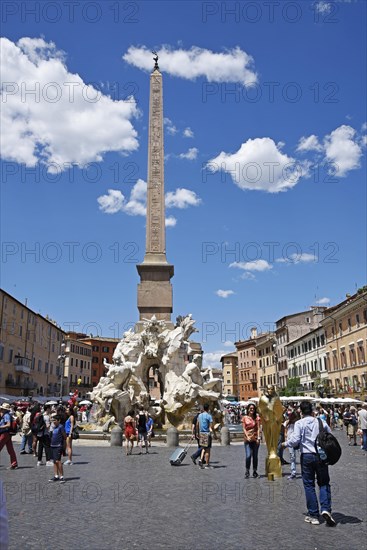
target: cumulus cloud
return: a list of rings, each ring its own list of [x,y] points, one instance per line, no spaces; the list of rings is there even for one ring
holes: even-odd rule
[[[166,126],[167,133],[171,135],[175,135],[178,131],[178,130],[171,120],[170,118],[164,117],[163,121],[165,128]]]
[[[120,211],[133,216],[139,215],[146,216],[146,184],[143,180],[139,179],[133,187],[130,194],[130,198],[128,201],[120,190],[109,189],[107,195],[103,195],[97,198],[97,202],[99,203],[99,208],[103,213],[114,214]]]
[[[123,212],[132,216],[146,216],[147,183],[139,178],[131,190],[129,199],[126,198],[120,190],[108,189],[108,193],[97,198],[99,208],[103,213],[110,214],[114,214],[118,212]],[[177,208],[182,209],[191,206],[197,206],[201,203],[201,199],[197,196],[195,192],[184,188],[179,188],[172,192],[168,192],[165,197],[165,203],[167,208]],[[173,216],[168,216],[165,220],[166,227],[174,227],[177,223],[177,219]]]
[[[316,301],[316,304],[321,305],[326,305],[330,303],[330,299],[326,297],[323,297]]]
[[[306,167],[281,151],[282,142],[277,144],[270,138],[260,138],[250,139],[243,143],[238,151],[233,154],[222,152],[216,157],[210,160],[207,165],[207,169],[213,172],[220,171],[226,172],[231,175],[233,182],[242,189],[255,190],[260,190],[272,193],[288,190],[297,184],[301,176],[306,174]]]
[[[293,253],[291,254],[285,258],[277,258],[275,261],[279,263],[290,263],[294,264],[303,263],[317,262],[318,261],[318,257],[316,255],[307,253]]]
[[[233,342],[229,340],[225,341],[223,345],[226,347],[234,347],[234,342]]]
[[[190,127],[186,127],[188,128],[185,128],[183,132],[183,136],[187,138],[193,138],[194,136],[194,134]]]
[[[138,148],[137,134],[131,122],[132,118],[138,115],[138,110],[134,99],[115,101],[83,81],[79,75],[68,71],[63,52],[58,51],[55,44],[41,39],[25,37],[15,43],[6,38],[1,38],[2,94],[1,124],[2,130],[1,152],[3,159],[34,166],[40,161],[48,166],[49,171],[61,171],[69,168],[71,164],[82,166],[90,162],[101,162],[106,151],[117,151],[125,154]]]
[[[165,218],[165,226],[168,227],[175,227],[177,223],[177,219],[176,218],[172,216],[169,216]]]
[[[195,192],[184,188],[179,188],[172,192],[168,192],[165,197],[165,203],[167,208],[171,208],[174,207],[182,209],[186,208],[189,206],[197,206],[201,203],[201,199],[197,196]]]
[[[252,271],[266,271],[272,269],[273,266],[266,261],[267,260],[265,260],[261,259],[248,262],[234,262],[229,265],[230,268],[234,267],[243,270],[251,272]]]
[[[223,290],[219,289],[214,293],[218,296],[225,299],[229,297],[229,296],[234,294],[234,291],[232,290]]]
[[[307,137],[301,137],[298,144],[297,149],[297,151],[321,151],[323,150],[323,146],[319,143],[318,138],[316,135],[311,135]]]
[[[227,353],[228,353],[228,350],[220,350],[222,351],[217,351],[206,353],[204,353],[203,358],[203,367],[204,369],[209,367],[214,368],[221,368],[222,366],[220,360],[221,357]]]
[[[108,194],[100,196],[97,200],[100,206],[99,207],[104,213],[109,214],[114,214],[122,210],[124,204],[125,198],[121,191],[112,189],[108,189]]]
[[[189,150],[185,153],[183,153],[179,154],[179,158],[184,159],[190,160],[194,160],[197,158],[198,150],[197,148],[193,147],[194,148],[189,148]]]
[[[332,168],[332,175],[339,177],[345,177],[349,171],[360,167],[360,158],[362,154],[362,150],[360,145],[357,140],[357,133],[351,126],[343,125],[333,131],[324,138],[325,157],[327,161],[334,164],[336,171]]]
[[[248,271],[246,271],[242,274],[241,274],[240,278],[246,280],[256,280],[256,278],[254,274]]]
[[[163,46],[160,50],[156,50],[159,56],[159,65],[162,71],[174,76],[190,80],[194,80],[200,77],[206,78],[208,82],[237,82],[246,86],[250,86],[257,82],[257,75],[253,69],[253,58],[238,47],[219,53],[210,50],[192,46],[190,50],[178,49],[174,50],[168,46]],[[126,62],[139,68],[148,71],[152,71],[152,56],[150,50],[144,46],[140,47],[131,46],[123,57]]]

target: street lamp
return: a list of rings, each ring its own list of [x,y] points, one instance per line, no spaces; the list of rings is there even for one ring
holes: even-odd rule
[[[64,352],[65,352],[65,348],[66,346],[65,342],[62,342],[61,347],[61,353],[58,357],[59,363],[60,361],[61,370],[61,374],[60,393],[60,399],[62,399],[63,391],[63,380],[64,376],[65,360],[66,356]]]

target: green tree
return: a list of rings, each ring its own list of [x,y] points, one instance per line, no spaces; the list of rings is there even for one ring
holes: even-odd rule
[[[288,397],[289,396],[294,396],[298,395],[298,391],[297,391],[300,385],[300,379],[299,377],[296,377],[292,378],[288,378],[286,387],[280,391],[280,395]]]

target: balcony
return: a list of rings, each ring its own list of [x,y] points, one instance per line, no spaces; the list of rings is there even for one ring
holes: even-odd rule
[[[26,374],[30,374],[31,368],[31,360],[25,357],[22,357],[17,355],[14,357],[15,361],[15,371],[18,372]]]
[[[32,381],[27,380],[17,381],[13,379],[6,379],[5,382],[6,387],[19,389],[22,390],[29,390],[36,389],[37,387],[37,383]]]

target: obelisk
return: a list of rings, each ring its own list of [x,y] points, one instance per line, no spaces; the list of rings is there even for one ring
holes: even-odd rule
[[[157,53],[153,52],[155,65],[150,76],[150,91],[149,114],[147,199],[146,232],[146,249],[143,263],[136,266],[141,280],[138,286],[138,301],[139,319],[150,318],[154,315],[158,319],[170,322],[173,304],[171,279],[174,273],[174,266],[168,263],[166,257],[165,232],[165,204],[164,181],[164,154],[163,131],[163,90],[162,75],[159,70]]]

